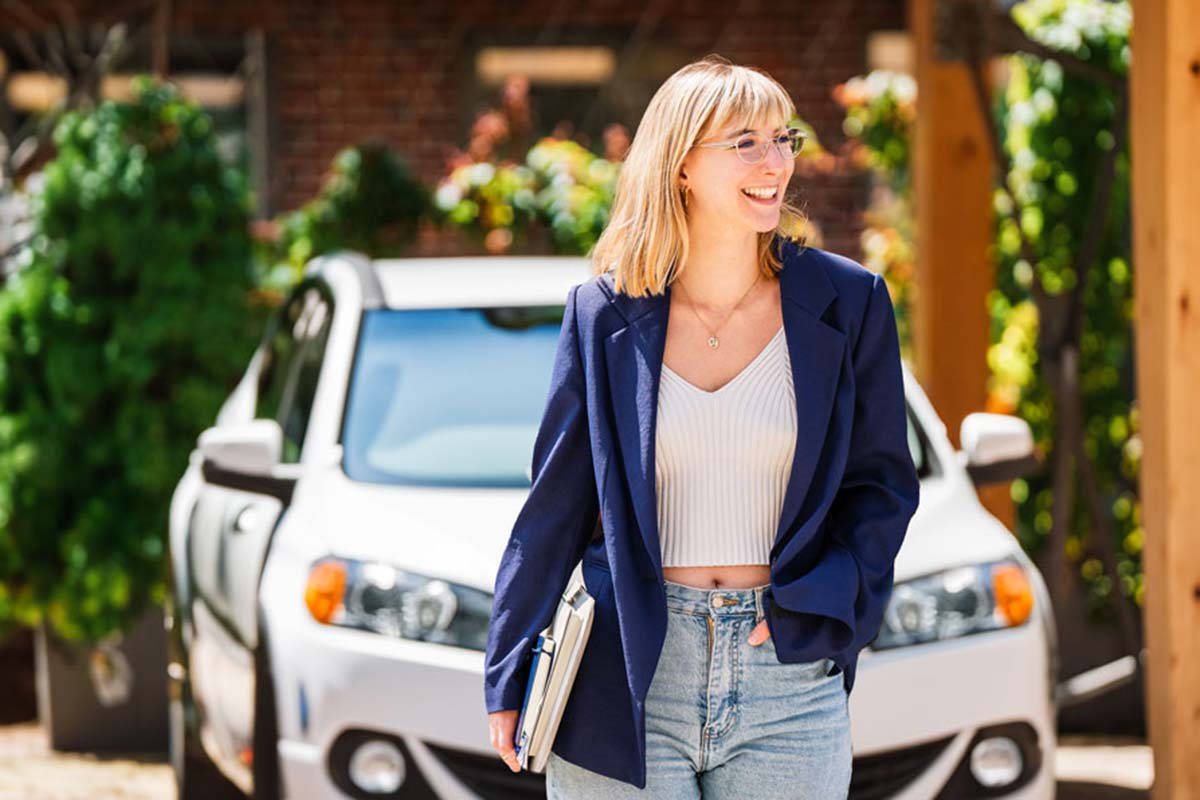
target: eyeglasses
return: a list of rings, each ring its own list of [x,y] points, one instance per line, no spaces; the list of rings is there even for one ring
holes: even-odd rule
[[[807,138],[806,134],[800,128],[790,128],[785,133],[772,137],[755,132],[744,134],[732,141],[697,144],[696,147],[717,148],[733,148],[740,160],[747,164],[757,164],[767,157],[769,147],[774,144],[785,159],[794,158],[800,153]]]

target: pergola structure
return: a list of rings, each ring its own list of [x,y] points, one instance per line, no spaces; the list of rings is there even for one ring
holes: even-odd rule
[[[1148,663],[1147,704],[1156,771],[1155,798],[1195,797],[1200,793],[1200,542],[1195,525],[1200,516],[1200,468],[1196,456],[1200,449],[1200,412],[1196,409],[1200,380],[1200,164],[1195,153],[1200,137],[1200,6],[1193,0],[1133,0],[1136,34],[1131,86],[1136,323],[1138,327],[1137,368],[1144,448],[1142,479],[1143,521],[1148,533],[1144,555],[1148,587],[1145,611]]]
[[[1200,161],[1194,152],[1200,140],[1200,4],[1193,0],[1134,0],[1133,60],[1124,115],[1118,115],[1118,138],[1131,134],[1138,393],[1143,447],[1141,490],[1145,536],[1144,565],[1147,587],[1144,614],[1148,724],[1155,762],[1154,798],[1200,797],[1200,540],[1193,525],[1200,516],[1200,461],[1200,410],[1200,224]],[[993,239],[991,196],[998,153],[986,115],[986,86],[976,36],[964,34],[966,22],[997,51],[1038,48],[1031,43],[1015,44],[1004,9],[993,9],[991,0],[909,0],[909,24],[913,39],[915,73],[921,91],[914,154],[918,233],[917,360],[922,382],[945,417],[953,422],[984,406],[988,325],[984,297],[994,284],[988,251]],[[1004,486],[998,494],[980,493],[1001,518],[1011,518]]]

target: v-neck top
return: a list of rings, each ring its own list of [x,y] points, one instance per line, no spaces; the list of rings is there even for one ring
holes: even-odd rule
[[[663,364],[659,390],[656,423],[656,482],[658,523],[663,566],[768,564],[796,445],[797,419],[792,371],[783,327],[734,378],[712,392],[700,389]]]

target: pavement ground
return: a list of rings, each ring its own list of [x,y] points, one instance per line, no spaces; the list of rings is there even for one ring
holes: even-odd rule
[[[0,800],[173,800],[175,794],[170,768],[162,754],[116,753],[60,753],[49,750],[45,735],[36,722],[0,726]],[[1142,740],[1107,737],[1061,736],[1056,758],[1057,800],[1149,800],[1153,776],[1152,750]]]

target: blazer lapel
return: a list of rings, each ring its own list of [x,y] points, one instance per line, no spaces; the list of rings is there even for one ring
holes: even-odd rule
[[[824,441],[846,344],[846,335],[819,318],[837,293],[821,266],[804,251],[785,245],[783,267],[779,274],[783,320],[795,391],[798,426],[796,447],[770,557],[776,557],[782,537],[799,510],[811,480]],[[640,298],[615,293],[612,300],[629,323],[604,338],[604,349],[622,463],[629,483],[635,517],[660,585],[662,581],[661,547],[658,529],[655,454],[657,404],[671,294],[669,285],[664,294]]]
[[[825,441],[846,347],[846,334],[821,320],[821,315],[837,293],[820,264],[801,253],[785,263],[780,278],[784,324],[797,407],[797,442],[770,557],[773,562],[782,544],[784,535],[797,515],[810,484]]]

